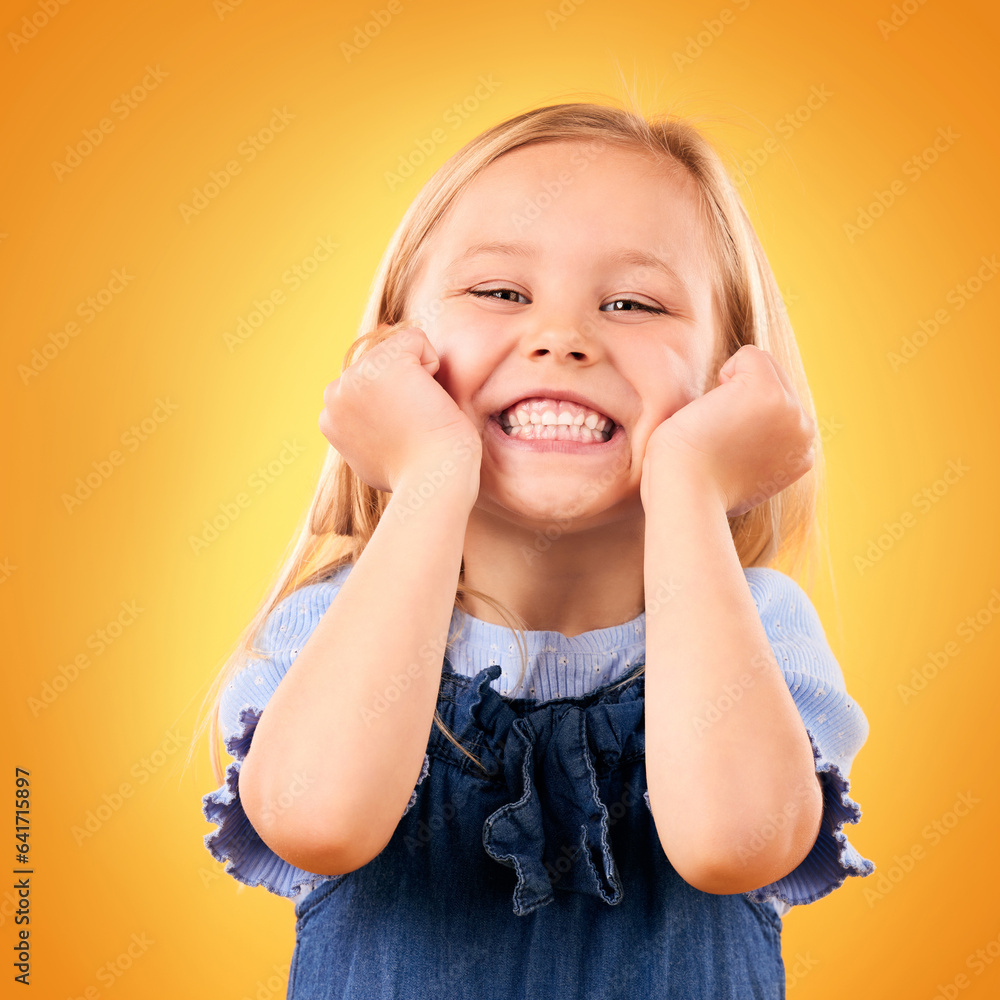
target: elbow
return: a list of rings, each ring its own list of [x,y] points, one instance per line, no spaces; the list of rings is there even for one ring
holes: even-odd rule
[[[368,863],[383,850],[387,842],[373,841],[370,830],[347,829],[314,809],[300,808],[279,815],[274,808],[255,809],[244,804],[244,811],[263,842],[280,858],[295,867],[318,875],[333,876],[348,874]]]
[[[773,855],[768,864],[740,865],[732,863],[731,859],[707,859],[694,863],[685,864],[683,870],[679,872],[684,881],[700,891],[711,894],[728,895],[748,892],[776,881],[792,870],[796,865],[774,864]]]
[[[719,828],[692,839],[687,850],[672,853],[669,859],[680,876],[697,890],[713,894],[734,894],[748,892],[776,882],[794,871],[810,853],[819,835],[822,821],[822,796],[818,791],[815,799],[810,800],[808,807],[791,816],[784,812],[777,816],[768,815],[750,827]]]
[[[261,833],[261,838],[276,855],[295,867],[319,875],[332,876],[345,875],[362,867],[379,854],[384,846],[375,847],[360,839],[331,837],[327,831],[307,828],[290,830],[286,827]]]
[[[379,838],[372,826],[363,828],[343,821],[344,810],[338,810],[336,815],[319,799],[306,776],[295,776],[276,790],[257,777],[249,753],[242,765],[239,780],[239,794],[244,813],[262,841],[276,855],[296,868],[319,875],[333,876],[346,874],[363,866],[380,853],[388,843],[388,838]]]

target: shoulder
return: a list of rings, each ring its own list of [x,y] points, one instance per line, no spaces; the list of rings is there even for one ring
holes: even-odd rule
[[[253,648],[259,652],[270,655],[293,651],[300,639],[304,643],[330,605],[350,571],[351,565],[345,564],[331,571],[324,579],[294,590],[275,605],[254,639]]]
[[[329,607],[350,570],[350,563],[336,568],[322,580],[294,590],[275,605],[254,637],[249,653],[220,693],[219,716],[223,736],[227,740],[244,731],[247,720],[253,715],[258,716]]]
[[[841,669],[830,646],[818,613],[804,589],[791,577],[770,567],[753,567],[743,569],[764,630],[781,669],[789,676],[793,673],[807,675],[838,687],[843,687],[844,681]]]
[[[794,579],[782,572],[770,567],[750,567],[743,570],[759,615],[770,636],[772,628],[821,637],[825,635],[817,612],[806,592]]]
[[[801,601],[808,602],[808,597],[800,585],[791,576],[771,567],[745,567],[743,571],[755,601],[760,609],[776,602]]]

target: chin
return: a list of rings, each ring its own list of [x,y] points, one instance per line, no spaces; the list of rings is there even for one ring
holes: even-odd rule
[[[562,534],[596,526],[614,520],[622,514],[621,497],[618,490],[611,489],[601,492],[597,488],[583,492],[579,489],[559,489],[552,485],[546,489],[528,488],[514,490],[489,488],[484,485],[477,506],[489,513],[533,532],[539,532],[554,541]]]

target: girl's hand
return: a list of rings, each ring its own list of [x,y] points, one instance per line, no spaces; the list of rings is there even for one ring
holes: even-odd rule
[[[720,371],[718,385],[679,409],[653,430],[645,450],[641,495],[645,506],[651,465],[669,470],[668,475],[694,475],[717,491],[729,517],[737,517],[780,492],[811,469],[815,459],[813,444],[818,427],[802,406],[788,376],[769,352],[745,344],[727,360]]]
[[[320,431],[362,480],[379,491],[393,492],[405,476],[435,476],[471,466],[478,475],[483,441],[474,425],[434,376],[440,366],[439,358],[423,330],[411,326],[399,328],[350,366],[324,390],[324,409],[319,418]],[[389,324],[381,324],[376,331],[389,330]]]

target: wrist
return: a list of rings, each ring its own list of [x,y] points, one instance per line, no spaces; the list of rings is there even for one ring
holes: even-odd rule
[[[661,510],[665,504],[692,502],[702,508],[717,508],[724,513],[728,510],[729,502],[725,492],[718,480],[706,463],[666,445],[647,449],[643,464],[640,498],[647,515],[654,509]]]
[[[467,515],[474,505],[479,493],[480,459],[465,448],[454,448],[449,451],[428,455],[405,471],[394,485],[390,505],[413,512],[428,506],[446,506],[452,511],[463,511]]]

